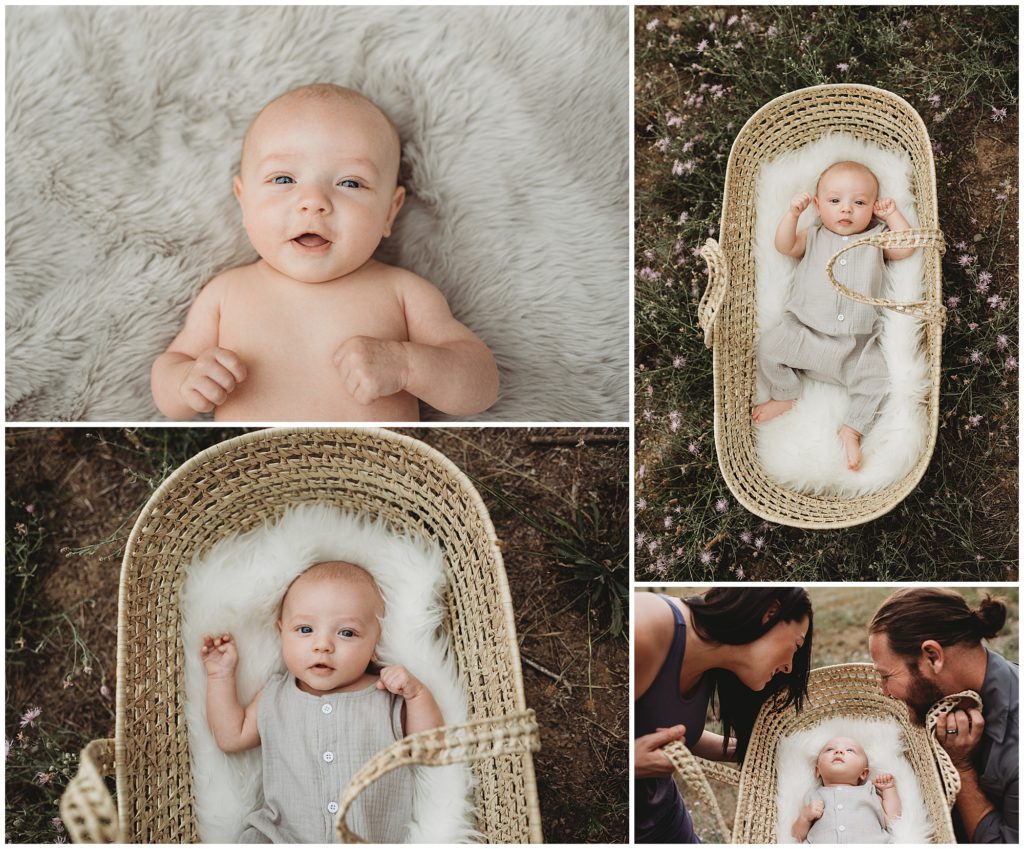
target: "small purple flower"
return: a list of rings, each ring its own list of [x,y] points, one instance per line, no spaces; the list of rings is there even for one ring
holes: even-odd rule
[[[990,120],[997,123],[1003,122],[1007,116],[1007,108],[997,108],[993,106],[991,110]]]
[[[1004,366],[1007,371],[1015,371],[1018,367],[1018,361],[1014,356],[1010,356],[1006,358]]]
[[[902,19],[898,25],[898,29],[901,31],[906,31],[910,29],[911,25],[910,21],[906,19]]]
[[[976,364],[982,362],[984,358],[980,351],[976,350],[971,350],[968,357],[971,362]]]
[[[741,566],[737,566],[735,574],[738,580],[743,580],[745,576],[745,572]]]
[[[28,504],[25,508],[26,512],[33,515],[36,509],[34,504]]]
[[[29,725],[34,725],[35,721],[41,714],[41,708],[37,707],[32,707],[24,713],[21,718],[20,725],[23,728]]]
[[[973,428],[978,426],[982,420],[982,416],[979,414],[975,414],[968,417],[969,427]]]
[[[36,783],[41,786],[45,785],[51,782],[56,775],[56,772],[39,772],[36,777]]]
[[[642,548],[646,541],[646,533],[642,531],[638,531],[635,536],[635,544],[637,548]]]
[[[680,355],[676,355],[673,359],[673,368],[681,368],[686,365],[686,360],[684,356]]]
[[[665,516],[663,519],[663,526],[665,530],[671,530],[673,526],[674,522],[673,518],[670,516]]]
[[[699,559],[702,565],[709,565],[714,562],[714,557],[710,551],[704,550],[699,553]]]
[[[748,545],[752,542],[753,538],[752,532],[748,530],[745,530],[740,533],[740,538],[743,543]]]
[[[767,38],[771,39],[776,37],[778,34],[778,29],[774,25],[770,25],[765,32]]]
[[[689,213],[684,211],[680,215],[677,221],[678,224],[681,225],[685,224],[689,218]]]
[[[683,119],[678,115],[670,111],[666,113],[666,122],[668,127],[677,127],[682,125]]]
[[[938,109],[941,103],[941,95],[935,94],[928,97],[929,102],[934,109]]]
[[[648,266],[644,266],[638,273],[639,279],[649,282],[653,282],[661,278],[660,272],[658,272]]]
[[[696,46],[696,53],[700,54],[704,53],[708,46],[708,42],[706,39],[702,39]]]
[[[670,431],[674,433],[678,431],[681,423],[681,415],[678,411],[674,410],[669,413],[669,425]]]
[[[965,253],[961,253],[957,258],[958,264],[962,267],[967,267],[973,264],[976,260],[976,258],[970,255]]]
[[[655,144],[656,148],[663,154],[667,153],[667,150],[670,143],[670,139],[666,137],[658,140]]]
[[[841,62],[836,65],[836,69],[843,73],[849,72],[849,64],[845,62]]]
[[[105,697],[110,697],[110,691],[108,686],[104,684],[100,688],[100,694]]]
[[[687,449],[691,455],[695,456],[700,454],[702,450],[699,441],[695,440],[691,440],[688,444]]]
[[[954,243],[954,249],[961,251],[966,251],[968,246],[967,243],[961,240]]]
[[[992,274],[987,270],[979,271],[977,276],[979,283],[983,283],[987,284],[991,283],[992,279]]]
[[[652,31],[658,27],[660,22],[657,18],[656,18],[649,21],[646,25],[647,31]]]
[[[987,300],[989,307],[995,309],[1001,309],[1003,305],[1003,299],[997,294],[992,294]]]
[[[970,331],[972,331],[976,330],[979,326],[977,322],[969,322],[967,326]]]
[[[714,507],[717,513],[724,513],[728,511],[729,507],[729,500],[723,497],[716,500]]]
[[[754,539],[754,545],[756,549],[762,549],[764,546],[766,541],[763,536],[759,536]]]
[[[642,464],[637,470],[636,474],[637,480],[641,480],[645,477],[646,473],[646,464]]]
[[[726,22],[726,27],[731,27],[739,20],[738,16],[734,14],[729,17]]]
[[[58,833],[64,833],[65,829],[62,821],[60,817],[52,817],[51,822],[52,826],[56,829]]]
[[[947,298],[946,303],[949,308],[955,308],[959,305],[961,300],[959,296],[954,295]]]
[[[1007,349],[1009,341],[1007,336],[1004,334],[999,334],[996,338],[996,348],[1001,351]]]

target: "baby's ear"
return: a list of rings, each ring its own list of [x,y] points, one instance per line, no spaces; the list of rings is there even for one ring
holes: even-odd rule
[[[276,626],[279,633],[282,631],[282,622],[280,618],[275,622]]]
[[[241,180],[239,175],[235,175],[232,180],[233,186],[233,191],[236,199],[240,200],[242,188]]]
[[[866,767],[861,774],[859,783],[864,784],[868,778],[870,769]]]
[[[388,213],[384,229],[383,236],[387,237],[391,235],[393,223],[404,202],[405,196],[405,189],[401,186],[397,186],[394,193]]]

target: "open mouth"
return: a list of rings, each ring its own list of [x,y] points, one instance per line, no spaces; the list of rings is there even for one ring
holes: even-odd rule
[[[309,232],[300,235],[291,241],[305,248],[313,249],[322,248],[330,244],[329,240],[316,233]]]
[[[311,668],[318,671],[325,672],[333,671],[333,667],[326,664],[321,663],[319,664],[314,664]]]

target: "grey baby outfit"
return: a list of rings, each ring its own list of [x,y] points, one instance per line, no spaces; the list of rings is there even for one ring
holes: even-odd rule
[[[859,234],[844,236],[832,232],[820,224],[807,230],[804,256],[797,267],[793,284],[781,323],[762,334],[758,346],[758,366],[773,400],[794,400],[801,396],[799,371],[811,378],[847,387],[852,402],[845,423],[863,435],[869,427],[887,391],[888,373],[879,344],[880,327],[876,308],[843,297],[832,287],[825,272],[827,261],[839,250],[853,240],[885,231],[888,225],[876,221],[874,226]],[[834,268],[835,277],[848,288],[860,294],[879,297],[885,278],[884,256],[881,249],[866,245],[843,254]]]
[[[822,800],[825,804],[823,816],[812,824],[806,839],[807,843],[839,844],[862,843],[892,843],[892,836],[885,826],[885,816],[878,793],[872,783],[868,782],[857,786],[840,785],[828,787],[820,786],[806,795],[804,801],[805,806],[816,800]]]
[[[273,675],[262,692],[257,711],[263,765],[263,805],[246,818],[239,843],[329,843],[337,841],[334,823],[342,787],[373,755],[403,736],[401,721],[403,699],[375,686],[359,691],[312,695],[300,690],[290,672]],[[368,787],[349,808],[347,819],[349,828],[372,843],[403,843],[412,814],[412,773],[406,768],[391,771]]]

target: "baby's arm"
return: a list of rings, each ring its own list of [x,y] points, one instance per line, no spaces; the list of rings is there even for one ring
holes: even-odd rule
[[[394,694],[403,696],[405,700],[403,715],[403,729],[405,734],[411,734],[436,728],[444,724],[443,715],[429,690],[402,665],[393,665],[382,668],[377,686],[380,689],[385,689]]]
[[[257,708],[261,693],[243,710],[238,700],[235,678],[235,670],[238,660],[238,650],[230,634],[214,637],[205,634],[201,655],[208,677],[207,706],[207,718],[209,727],[219,748],[226,752],[237,752],[253,748],[261,744],[257,724]]]
[[[886,827],[890,826],[893,821],[901,817],[902,813],[901,800],[896,785],[895,777],[890,774],[880,774],[873,779],[873,783],[881,798],[881,803],[886,819]]]
[[[404,390],[444,413],[460,416],[484,411],[496,401],[499,385],[498,371],[491,352],[476,335],[453,317],[443,296],[434,286],[413,274],[403,273],[398,289],[403,306],[409,338],[408,342],[394,342],[361,337],[350,338],[336,351],[335,360],[347,389],[359,403],[365,404]]]
[[[234,352],[217,346],[221,296],[225,284],[223,276],[212,279],[200,292],[187,315],[185,326],[165,352],[156,359],[151,370],[151,387],[154,400],[159,410],[171,419],[189,419],[200,413],[209,412],[225,401],[229,394],[246,376],[246,367]]]
[[[811,827],[817,820],[821,818],[824,812],[824,800],[817,799],[804,806],[801,810],[791,829],[791,834],[799,842],[804,842]]]
[[[911,225],[901,213],[892,198],[881,198],[874,203],[873,214],[886,223],[890,231],[905,230],[911,229]],[[883,254],[886,260],[897,260],[909,257],[915,252],[916,248],[903,248],[899,249],[884,249]]]
[[[797,226],[800,215],[811,204],[811,196],[806,193],[801,193],[794,196],[791,200],[789,208],[779,223],[775,236],[775,247],[782,254],[796,258],[801,258],[804,254],[806,246],[806,229],[797,233]]]

